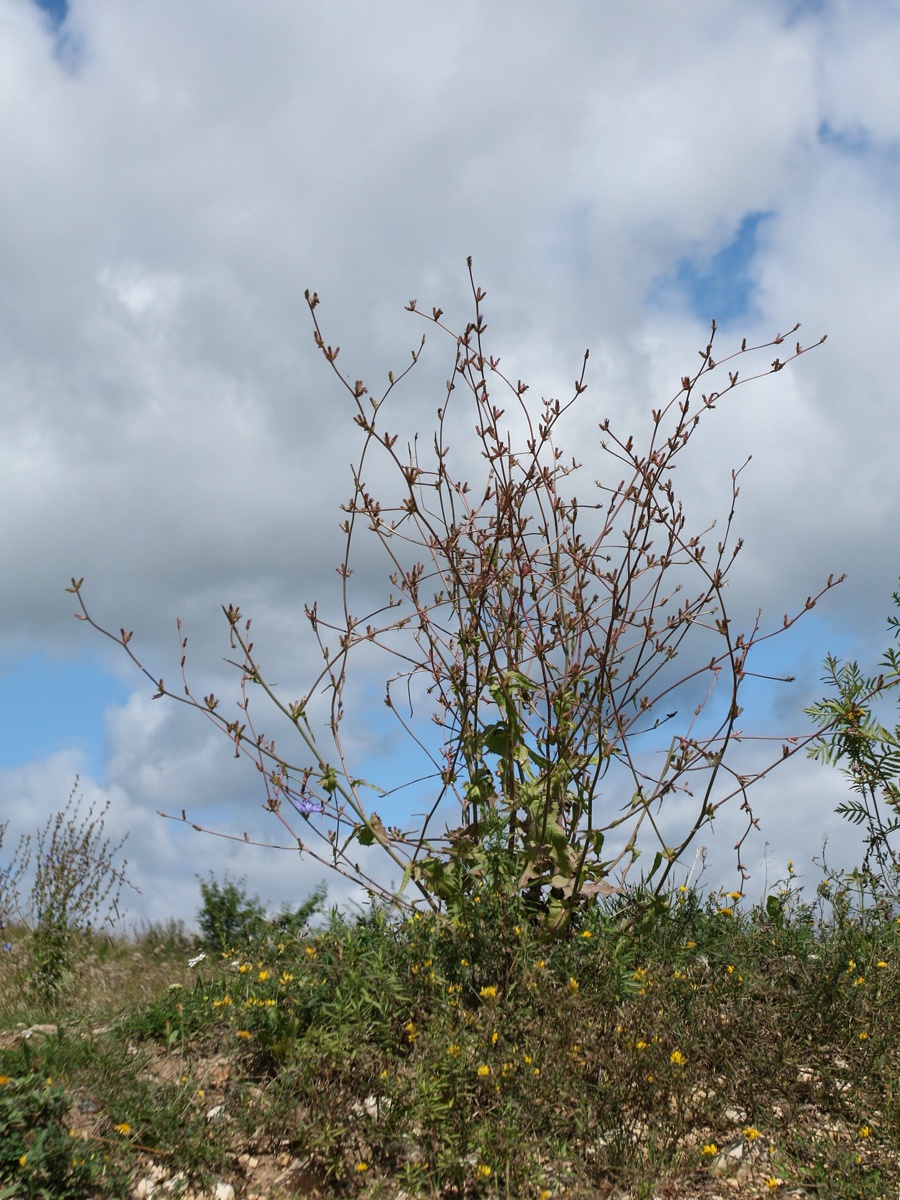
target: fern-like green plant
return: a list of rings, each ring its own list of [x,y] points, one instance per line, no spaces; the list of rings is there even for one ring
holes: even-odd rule
[[[900,654],[896,648],[889,647],[880,662],[878,675],[865,675],[856,661],[841,664],[834,655],[826,656],[823,681],[831,690],[822,700],[805,710],[822,728],[821,738],[808,749],[810,757],[842,769],[857,796],[840,803],[835,810],[852,824],[866,829],[866,852],[862,869],[864,873],[877,874],[882,884],[893,897],[900,897],[900,854],[892,844],[891,838],[900,830],[900,723],[892,730],[880,722],[872,711],[872,702],[900,686]],[[888,627],[896,638],[900,630],[900,618],[888,616]],[[893,592],[892,600],[900,608],[900,592]]]

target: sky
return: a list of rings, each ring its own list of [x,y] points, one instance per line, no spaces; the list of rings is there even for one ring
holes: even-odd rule
[[[766,340],[802,321],[802,342],[828,341],[785,371],[726,397],[697,436],[681,478],[691,514],[725,517],[732,471],[745,463],[735,529],[745,544],[732,585],[734,612],[776,626],[834,573],[848,579],[773,648],[766,665],[797,676],[790,688],[755,688],[753,719],[780,737],[809,731],[803,709],[821,696],[822,659],[830,651],[873,669],[889,643],[886,621],[897,579],[900,426],[891,358],[900,293],[900,5],[893,0],[647,0],[631,5],[523,0],[449,5],[210,1],[0,0],[0,820],[7,822],[2,857],[64,805],[77,775],[85,805],[108,806],[107,832],[126,841],[129,921],[193,920],[200,902],[197,876],[232,874],[272,907],[300,901],[323,879],[334,903],[356,904],[361,893],[294,852],[242,845],[241,836],[282,841],[264,812],[257,776],[198,713],[162,699],[115,646],[74,618],[73,576],[100,624],[135,631],[131,645],[154,677],[179,682],[178,617],[189,637],[187,671],[196,694],[238,695],[221,604],[237,603],[252,618],[256,650],[278,684],[299,694],[316,661],[303,604],[334,602],[341,512],[359,445],[349,403],[314,346],[304,289],[319,292],[321,322],[347,373],[374,386],[405,365],[423,330],[404,305],[440,306],[457,327],[472,315],[465,260],[472,255],[495,354],[536,396],[568,394],[589,346],[588,390],[570,428],[590,491],[603,417],[641,442],[652,409],[675,394],[717,320],[717,351]],[[833,809],[849,794],[841,774],[797,757],[754,791],[760,828],[744,851],[753,898],[784,874],[789,857],[814,888],[825,837],[829,862],[853,866],[860,840]],[[362,713],[352,745],[365,777],[398,781],[413,761],[378,707],[386,669],[364,663],[352,693]],[[453,348],[430,333],[420,367],[391,398],[391,420],[404,437],[430,438]],[[733,887],[737,814],[723,814],[705,837],[708,885]],[[378,555],[364,553],[358,570],[365,589],[386,587]],[[181,812],[238,840],[210,837],[156,814]],[[404,820],[415,800],[396,798],[393,816]]]

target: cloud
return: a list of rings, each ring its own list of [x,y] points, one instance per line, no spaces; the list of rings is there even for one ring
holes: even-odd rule
[[[107,718],[106,750],[85,757],[48,711],[39,757],[0,774],[6,807],[27,793],[42,814],[67,793],[66,773],[104,757],[89,779],[141,831],[141,865],[168,882],[159,894],[184,914],[199,851],[154,809],[190,807],[240,823],[260,797],[196,714],[148,700],[153,687],[73,617],[67,581],[83,575],[90,609],[108,627],[135,630],[133,646],[153,677],[179,678],[178,616],[189,636],[187,673],[198,693],[235,689],[221,604],[238,603],[252,618],[258,650],[285,690],[300,693],[317,658],[302,605],[336,602],[340,511],[359,446],[350,403],[314,347],[303,289],[317,289],[326,341],[342,347],[339,366],[379,394],[426,328],[402,309],[409,299],[442,306],[455,327],[471,314],[465,258],[473,254],[494,350],[535,395],[567,395],[589,345],[589,392],[567,425],[589,482],[604,465],[596,425],[605,415],[640,441],[651,407],[676,393],[722,301],[721,349],[763,340],[801,320],[805,343],[829,333],[828,343],[773,379],[749,386],[722,402],[686,458],[679,481],[697,521],[727,511],[731,469],[754,455],[742,478],[736,532],[746,540],[733,583],[735,610],[780,618],[836,571],[850,578],[816,613],[816,634],[878,657],[897,567],[892,555],[898,445],[889,359],[898,294],[896,46],[900,20],[882,4],[819,3],[651,2],[640,10],[578,2],[554,9],[533,1],[424,9],[408,0],[380,9],[351,0],[337,12],[306,3],[112,5],[75,0],[50,23],[34,3],[0,3],[0,158],[0,423],[0,601],[4,662],[88,656],[133,694],[96,693]],[[389,399],[390,425],[428,444],[454,348],[430,331],[420,366]],[[799,788],[796,816],[783,816],[783,838],[808,841],[832,820],[823,787]],[[378,715],[377,734],[355,733],[362,756],[397,778],[407,762]],[[825,649],[810,632],[798,642],[803,687],[813,687]],[[361,543],[357,577],[366,598],[382,585],[377,552]],[[359,683],[360,710],[381,702],[379,682]],[[263,856],[248,850],[246,873],[269,879]],[[389,489],[389,474],[372,460],[366,482]],[[10,674],[1,703],[17,705],[17,684]],[[291,889],[295,864],[270,871]],[[798,693],[792,721],[810,698]],[[50,770],[52,790],[33,783]]]

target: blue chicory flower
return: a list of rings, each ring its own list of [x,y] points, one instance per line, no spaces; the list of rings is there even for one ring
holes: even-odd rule
[[[291,803],[296,810],[303,816],[308,816],[312,814],[321,814],[324,810],[322,803],[305,794],[301,794],[299,798],[292,796],[289,797]]]

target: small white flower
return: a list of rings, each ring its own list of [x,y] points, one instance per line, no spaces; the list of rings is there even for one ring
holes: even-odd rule
[[[193,968],[207,957],[205,952],[201,952],[201,953],[194,957],[188,960],[188,967]]]

